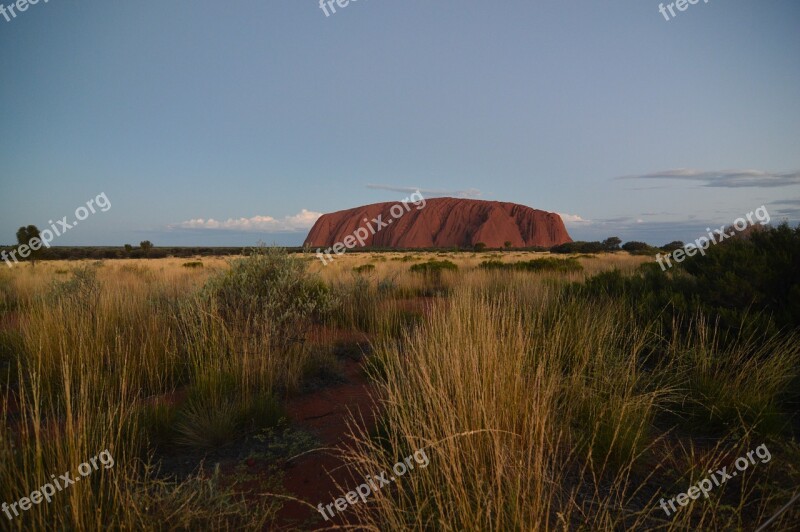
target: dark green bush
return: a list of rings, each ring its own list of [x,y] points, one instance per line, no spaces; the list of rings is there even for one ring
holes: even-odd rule
[[[669,331],[676,316],[690,318],[699,312],[718,323],[723,333],[746,334],[773,334],[779,329],[800,329],[800,226],[793,229],[784,224],[778,227],[754,231],[745,238],[730,239],[710,247],[704,255],[697,253],[680,263],[673,261],[673,267],[665,272],[654,262],[641,265],[638,275],[626,276],[617,271],[606,272],[593,277],[574,288],[588,296],[608,296],[625,299],[635,308],[638,316],[645,321],[659,319]]]
[[[594,241],[596,242],[572,242],[566,243],[550,248],[550,252],[559,254],[580,253],[599,253],[606,250],[606,245],[600,242]]]
[[[769,313],[780,327],[800,327],[800,225],[793,229],[785,223],[777,227],[750,232],[747,238],[730,239],[710,247],[702,257],[699,253],[683,261],[683,268],[696,279],[698,292],[703,301],[715,309],[734,309],[741,311],[748,309]]]
[[[510,263],[506,263],[496,260],[485,261],[480,264],[479,268],[490,270],[504,270],[527,271],[552,271],[564,273],[582,271],[583,267],[576,258],[558,259],[546,257],[548,258],[535,259],[527,261],[522,261]]]
[[[457,271],[458,269],[457,265],[448,260],[430,260],[430,261],[423,263],[412,265],[409,271],[416,273],[423,273],[428,274],[432,273],[437,274],[443,271]]]
[[[684,248],[685,246],[684,242],[680,241],[673,241],[661,247],[660,249],[665,252],[670,253],[678,249]]]
[[[648,244],[644,242],[634,241],[629,241],[622,245],[622,249],[626,251],[632,252],[639,251],[645,251],[651,248]]]

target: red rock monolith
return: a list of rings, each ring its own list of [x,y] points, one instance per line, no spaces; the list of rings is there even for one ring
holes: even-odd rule
[[[328,248],[354,234],[360,228],[366,228],[368,233],[364,238],[364,230],[358,232],[364,247],[396,248],[400,249],[470,247],[480,242],[491,248],[501,248],[509,241],[512,247],[550,247],[572,241],[559,214],[534,209],[523,205],[505,202],[451,198],[429,198],[423,202],[404,204],[397,202],[390,202],[367,205],[323,215],[318,219],[305,240],[306,245],[316,248]],[[379,216],[384,226],[378,230],[374,220]],[[359,241],[353,247],[358,248],[363,247]],[[402,209],[402,216],[395,216]]]

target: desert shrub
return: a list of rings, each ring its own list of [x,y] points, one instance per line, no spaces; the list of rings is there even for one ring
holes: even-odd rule
[[[225,320],[232,321],[242,319],[249,322],[265,320],[271,324],[273,338],[285,344],[301,341],[311,324],[325,318],[336,303],[328,287],[316,276],[308,272],[308,263],[291,257],[284,249],[259,247],[247,257],[232,261],[230,268],[211,277],[202,290],[207,300],[212,300]]]
[[[153,270],[145,266],[138,264],[124,264],[121,266],[119,266],[119,271],[139,278],[146,281],[152,281],[155,277]]]
[[[750,308],[768,313],[775,321],[778,326],[795,328],[800,327],[800,224],[794,229],[785,223],[777,227],[751,232],[748,237],[727,240],[709,248],[705,257],[699,254],[687,258],[683,263],[683,268],[697,280],[697,288],[702,299],[708,306],[716,310],[732,308],[741,313]]]
[[[527,261],[511,262],[507,263],[497,260],[484,261],[480,264],[480,268],[488,270],[504,270],[527,271],[552,271],[565,273],[582,271],[583,267],[576,258],[561,259],[545,258],[528,260]]]
[[[364,264],[353,268],[354,273],[355,272],[361,274],[373,272],[375,269],[375,265],[373,264]]]
[[[183,264],[182,266],[186,268],[203,268],[204,266],[202,262],[200,261],[191,261]]]
[[[54,281],[51,293],[52,299],[73,298],[85,302],[91,302],[96,301],[99,297],[101,289],[101,285],[97,278],[97,270],[102,264],[94,263],[90,265],[83,265],[73,269],[71,278],[65,281]]]
[[[580,253],[599,253],[605,251],[606,247],[603,243],[595,241],[593,242],[586,242],[579,241],[575,242],[570,242],[555,246],[549,249],[550,252],[559,254]]]
[[[457,265],[448,260],[430,260],[430,261],[423,263],[412,265],[409,271],[414,273],[435,274],[441,273],[443,271],[454,271],[458,270]]]
[[[626,276],[617,271],[604,272],[589,279],[576,289],[589,296],[606,295],[625,298],[637,311],[637,315],[644,320],[661,320],[669,332],[673,328],[674,316],[690,317],[699,312],[717,321],[722,333],[734,336],[756,334],[771,335],[782,328],[797,329],[800,325],[800,226],[793,229],[784,224],[778,227],[752,232],[747,238],[731,239],[712,246],[702,254],[698,253],[680,263],[672,262],[674,266],[665,273],[655,262],[643,264],[636,275]]]
[[[482,242],[479,242],[474,245],[474,250],[477,252],[481,252],[485,250],[487,246],[486,245],[486,244]]]
[[[666,244],[660,248],[663,251],[670,253],[678,249],[684,248],[685,244],[681,241],[673,241],[667,244]]]
[[[650,254],[655,253],[659,250],[644,242],[631,241],[622,245],[622,249],[632,254]]]

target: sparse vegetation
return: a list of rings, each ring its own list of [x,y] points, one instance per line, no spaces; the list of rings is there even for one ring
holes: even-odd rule
[[[456,264],[448,260],[429,260],[428,262],[412,265],[409,271],[415,273],[434,274],[438,274],[444,271],[455,271],[459,269]]]
[[[524,261],[506,263],[499,260],[495,260],[485,261],[480,264],[480,267],[487,270],[509,270],[538,272],[543,271],[552,271],[564,273],[582,271],[583,268],[579,261],[575,258],[558,259],[552,258],[543,258]]]
[[[364,274],[373,272],[375,269],[375,265],[373,264],[364,264],[353,268],[353,271],[360,274]]]
[[[344,451],[356,477],[376,473],[415,449],[425,447],[431,463],[342,517],[356,528],[405,529],[752,529],[788,501],[800,478],[800,449],[796,444],[800,332],[796,309],[798,230],[782,227],[718,246],[664,274],[650,257],[617,252],[569,258],[528,253],[452,254],[447,261],[430,254],[348,254],[329,267],[272,249],[257,249],[228,263],[208,257],[195,268],[182,259],[55,263],[0,272],[0,362],[2,423],[0,493],[7,502],[108,447],[117,463],[10,524],[21,529],[59,528],[67,530],[197,528],[258,530],[280,526],[278,511],[288,494],[282,482],[286,459],[318,446],[296,428],[284,405],[292,397],[337,377],[339,337],[348,333],[370,341],[347,347],[348,353],[365,357],[380,406],[378,428],[353,424],[357,437]],[[665,521],[657,500],[683,491],[697,476],[766,441],[774,457]],[[777,520],[776,529],[788,527],[800,514],[794,507]]]

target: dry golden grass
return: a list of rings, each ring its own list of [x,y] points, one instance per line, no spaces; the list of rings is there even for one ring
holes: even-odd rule
[[[775,459],[751,474],[666,519],[657,501],[683,491],[712,467],[720,467],[761,442],[747,418],[730,427],[730,435],[710,442],[664,428],[663,417],[699,402],[709,411],[729,411],[741,404],[764,406],[782,395],[795,377],[800,347],[793,337],[723,349],[715,344],[713,327],[697,319],[691,339],[664,338],[656,325],[641,326],[622,301],[585,301],[563,294],[563,286],[614,268],[628,274],[653,258],[619,253],[577,257],[584,270],[565,274],[481,269],[480,263],[489,259],[510,262],[566,256],[524,252],[456,253],[348,253],[324,267],[313,254],[291,256],[308,262],[341,301],[327,326],[370,336],[376,344],[369,368],[378,388],[382,421],[377,434],[359,432],[345,455],[365,476],[385,470],[400,456],[426,447],[431,465],[408,473],[390,490],[382,491],[344,516],[351,524],[375,530],[502,530],[731,529],[752,527],[780,505],[788,487],[800,479],[800,452],[791,441],[769,440]],[[0,501],[14,501],[107,448],[117,463],[6,524],[15,529],[113,530],[260,529],[275,517],[276,501],[247,502],[215,484],[215,476],[168,482],[151,471],[152,441],[162,429],[180,433],[175,442],[188,446],[236,438],[236,416],[270,417],[269,407],[257,398],[280,397],[299,388],[311,367],[333,366],[327,333],[315,331],[316,352],[306,346],[278,352],[271,341],[269,324],[230,323],[196,294],[211,276],[230,267],[226,258],[47,262],[0,272],[0,368],[4,368],[0,433]],[[179,390],[188,391],[191,409],[179,420],[152,406]],[[454,261],[459,270],[430,275],[411,273],[410,266],[433,259]],[[75,284],[88,268],[95,271],[96,281]],[[652,360],[652,345],[661,345],[661,358]],[[354,267],[373,264],[370,272],[356,273]],[[777,526],[786,525],[795,514],[786,514]]]

